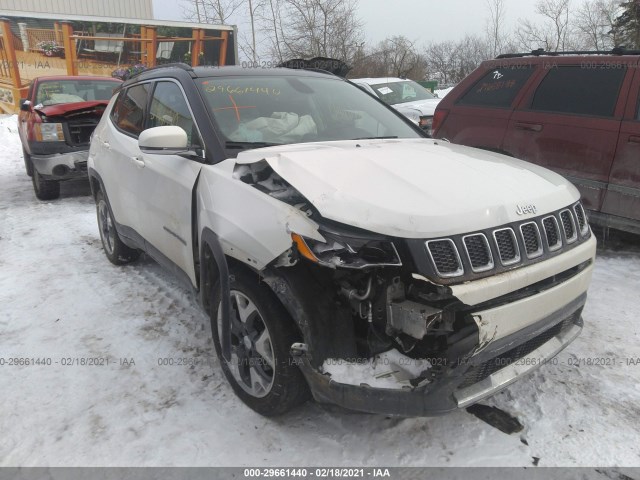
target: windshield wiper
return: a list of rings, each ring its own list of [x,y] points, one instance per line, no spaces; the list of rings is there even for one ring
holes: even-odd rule
[[[284,145],[283,144],[263,142],[254,142],[228,141],[224,144],[226,148],[234,149],[253,148],[259,148]]]
[[[399,137],[397,136],[380,136],[378,137],[363,137],[352,139],[355,140],[371,140],[390,139],[396,139]]]

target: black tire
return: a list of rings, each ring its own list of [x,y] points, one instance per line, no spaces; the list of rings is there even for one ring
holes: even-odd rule
[[[269,417],[281,415],[306,402],[311,396],[306,380],[289,352],[293,343],[301,341],[301,336],[288,313],[266,285],[258,280],[258,276],[242,271],[231,271],[230,278],[230,287],[232,299],[231,315],[239,320],[238,298],[234,297],[238,292],[252,302],[256,309],[257,318],[252,321],[252,325],[258,332],[260,320],[269,337],[271,347],[273,368],[271,369],[266,356],[257,358],[257,343],[250,342],[253,349],[252,363],[245,357],[244,367],[238,366],[238,370],[261,370],[268,378],[270,370],[272,380],[269,388],[259,392],[250,392],[246,383],[239,381],[231,370],[230,365],[224,360],[220,343],[218,311],[220,307],[220,288],[215,288],[212,305],[211,322],[214,345],[224,374],[237,396],[248,406],[259,414]],[[232,330],[232,349],[235,353],[234,360],[239,358],[241,348],[247,351],[246,344],[241,344]],[[249,325],[249,316],[243,325]]]
[[[60,186],[59,181],[51,180],[46,180],[42,178],[35,168],[33,169],[32,182],[35,194],[38,199],[43,200],[50,200],[57,199],[60,195]]]
[[[116,265],[122,265],[130,263],[138,259],[141,253],[139,250],[131,248],[124,244],[120,238],[115,227],[115,222],[110,208],[102,191],[100,189],[96,194],[96,208],[99,232],[104,252],[110,262]]]
[[[23,149],[23,156],[25,167],[26,172],[29,177],[33,176],[34,167],[29,154],[28,154],[24,148]]]

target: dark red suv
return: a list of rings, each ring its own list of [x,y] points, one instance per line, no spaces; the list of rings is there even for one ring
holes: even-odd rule
[[[499,152],[555,170],[573,182],[580,191],[593,223],[640,234],[640,52],[615,51],[604,54],[582,54],[578,52],[554,54],[537,51],[527,54],[506,55],[484,63],[450,92],[438,106],[434,118],[434,137],[447,139],[452,142]]]

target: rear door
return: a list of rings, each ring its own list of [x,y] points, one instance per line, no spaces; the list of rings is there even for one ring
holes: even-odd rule
[[[449,100],[446,96],[439,105],[437,110],[448,111],[446,119],[437,133],[438,138],[445,138],[455,143],[492,150],[499,151],[514,107],[527,89],[527,85],[535,79],[537,70],[534,64],[525,62],[523,58],[522,64],[510,62],[506,64],[494,63],[483,64],[489,67],[453,105],[448,104]]]
[[[504,143],[504,150],[517,157],[556,171],[573,182],[580,191],[586,208],[599,211],[602,207],[617,143],[621,120],[624,110],[624,98],[619,94],[628,90],[634,72],[622,60],[594,59],[585,60],[568,59],[560,66],[551,59],[545,65],[546,74],[524,99],[511,117]]]
[[[105,128],[96,129],[93,142],[96,149],[96,162],[106,163],[98,166],[116,222],[139,232],[140,216],[137,208],[138,184],[142,170],[142,164],[137,160],[141,153],[138,146],[138,137],[144,127],[145,114],[147,107],[151,84],[145,83],[130,87],[121,93],[115,103]]]
[[[193,189],[202,166],[199,160],[177,155],[164,155],[146,154],[141,152],[137,160],[142,166],[138,184],[138,208],[140,212],[140,232],[145,239],[148,251],[153,255],[161,254],[159,261],[168,260],[187,274],[192,284],[196,285],[193,257],[192,213]],[[149,116],[146,128],[173,125],[181,127],[187,132],[191,150],[199,154],[203,159],[203,142],[187,100],[179,83],[168,80],[155,83],[149,107]]]
[[[635,76],[626,102],[627,108],[621,126],[616,153],[609,179],[609,183],[601,212],[615,216],[612,220],[611,225],[623,228],[630,223],[635,223],[636,229],[640,229],[640,72],[636,71]]]

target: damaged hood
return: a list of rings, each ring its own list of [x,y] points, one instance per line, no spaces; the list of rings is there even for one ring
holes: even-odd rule
[[[58,104],[45,106],[37,105],[33,109],[47,116],[67,116],[85,113],[97,109],[103,110],[109,102],[107,100],[103,101],[92,101]]]
[[[237,164],[249,164],[265,160],[273,170],[294,187],[315,206],[322,216],[331,220],[386,235],[408,238],[432,238],[474,231],[542,215],[578,201],[578,191],[562,177],[541,167],[494,153],[427,139],[401,139],[397,140],[368,140],[299,144],[264,148],[242,152],[237,157]]]

